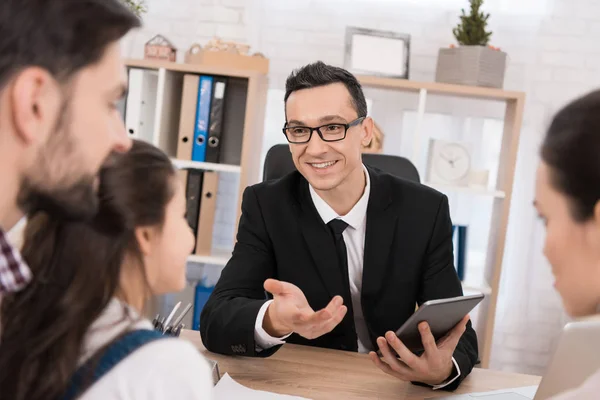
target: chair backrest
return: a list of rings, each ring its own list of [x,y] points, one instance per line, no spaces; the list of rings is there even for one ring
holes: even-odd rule
[[[399,156],[368,153],[364,153],[362,158],[364,164],[378,169],[400,178],[419,183],[420,179],[417,169],[409,160],[403,157]],[[263,181],[281,178],[296,169],[292,159],[288,144],[277,144],[269,149],[265,158],[263,173]]]

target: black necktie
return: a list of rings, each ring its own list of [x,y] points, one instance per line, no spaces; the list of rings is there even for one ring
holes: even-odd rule
[[[343,235],[344,230],[348,227],[347,223],[340,219],[334,219],[328,223],[328,225],[333,234],[335,242],[339,263],[344,281],[343,285],[345,289],[345,293],[341,294],[344,299],[344,303],[348,308],[348,314],[352,315],[351,313],[352,309],[352,305],[351,301],[349,279],[348,264],[347,251]]]
[[[354,318],[353,307],[350,289],[347,251],[343,235],[344,230],[348,227],[347,223],[339,219],[335,219],[327,223],[333,234],[339,261],[338,263],[342,273],[344,291],[341,295],[347,308],[347,312],[341,324],[347,327],[342,329],[347,333],[339,346],[342,350],[357,351],[357,336],[354,323]]]

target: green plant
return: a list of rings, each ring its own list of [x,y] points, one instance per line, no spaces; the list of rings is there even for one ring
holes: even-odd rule
[[[147,10],[145,2],[145,0],[122,0],[127,7],[140,18],[141,18],[142,14],[146,12]]]
[[[487,22],[490,15],[479,11],[483,3],[483,0],[469,0],[470,6],[470,15],[466,14],[464,9],[461,10],[460,23],[453,30],[453,34],[460,45],[472,45],[487,46],[492,32],[486,31]]]

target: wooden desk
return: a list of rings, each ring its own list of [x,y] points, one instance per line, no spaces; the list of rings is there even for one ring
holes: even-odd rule
[[[300,396],[312,399],[395,399],[404,399],[411,400],[447,396],[449,392],[435,391],[400,381],[383,373],[372,364],[367,355],[355,353],[287,344],[272,356],[268,358],[254,358],[217,355],[206,350],[197,331],[184,330],[180,336],[190,341],[208,358],[218,361],[221,376],[226,372],[235,380],[241,384],[254,389]],[[462,383],[456,393],[477,392],[515,387],[539,385],[540,377],[487,370],[476,368]]]

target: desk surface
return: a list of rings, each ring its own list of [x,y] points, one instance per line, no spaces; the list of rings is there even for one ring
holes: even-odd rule
[[[372,364],[367,355],[349,352],[286,344],[270,358],[254,358],[218,355],[207,351],[203,345],[198,331],[184,330],[180,336],[191,341],[206,357],[218,361],[221,376],[226,372],[237,382],[250,388],[317,399],[421,399],[433,397],[447,396],[449,392],[435,391],[400,381],[383,373]],[[462,383],[455,393],[478,392],[508,388],[537,385],[540,381],[540,377],[488,370],[476,368]]]

